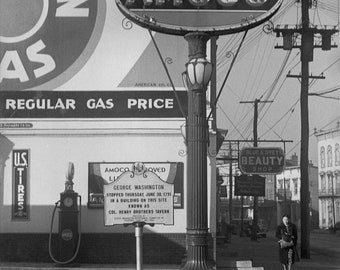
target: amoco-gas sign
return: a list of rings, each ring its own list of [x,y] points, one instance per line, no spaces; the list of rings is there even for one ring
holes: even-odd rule
[[[169,1],[165,0],[116,0],[118,7],[125,16],[141,26],[146,27],[155,31],[178,35],[184,35],[189,32],[195,32],[200,31],[213,34],[214,35],[229,34],[242,31],[256,26],[267,20],[274,15],[281,5],[284,0],[173,0]]]

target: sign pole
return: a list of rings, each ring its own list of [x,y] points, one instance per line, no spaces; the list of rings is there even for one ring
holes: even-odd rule
[[[270,103],[274,101],[261,101],[260,99],[256,99],[253,101],[242,101],[239,103],[253,103],[254,105],[254,112],[253,131],[254,140],[253,143],[254,147],[257,147],[258,145],[257,123],[258,121],[258,103]],[[257,240],[257,236],[258,216],[258,196],[254,196],[253,213],[253,223],[252,227],[251,240],[255,241]],[[253,178],[257,178],[258,176],[253,174]]]
[[[142,222],[135,222],[135,228],[136,246],[136,269],[138,270],[142,270],[143,268],[143,229],[144,223]]]

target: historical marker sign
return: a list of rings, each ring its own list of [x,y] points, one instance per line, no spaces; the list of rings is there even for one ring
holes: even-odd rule
[[[106,185],[104,185],[104,210],[105,226],[109,226],[121,224],[130,224],[136,222],[143,222],[147,223],[171,225],[174,223],[173,204],[174,190],[174,186],[161,180],[154,172],[147,171],[144,165],[139,163],[134,165],[132,171],[124,172],[116,181]]]
[[[170,0],[116,0],[116,4],[123,14],[134,22],[144,27],[160,32],[164,32],[169,34],[184,35],[189,32],[201,31],[215,35],[236,33],[242,31],[255,27],[267,20],[274,15],[282,4],[283,0]]]
[[[247,174],[280,174],[283,170],[285,162],[284,151],[280,148],[268,148],[252,147],[244,148],[240,151],[239,156],[239,167],[242,173]]]
[[[265,177],[260,176],[256,175],[251,176],[249,175],[241,175],[239,176],[235,176],[235,196],[265,196]]]

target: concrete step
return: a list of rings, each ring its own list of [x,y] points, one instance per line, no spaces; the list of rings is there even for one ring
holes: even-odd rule
[[[264,270],[264,268],[262,267],[253,267],[252,265],[252,261],[250,260],[246,260],[248,261],[223,261],[219,263],[217,263],[217,270],[257,270]]]
[[[264,267],[236,267],[230,266],[232,267],[217,267],[217,270],[264,270]]]
[[[228,268],[229,266],[229,268],[233,267],[234,268],[238,268],[242,267],[244,268],[248,268],[252,267],[252,261],[250,260],[241,261],[227,260],[220,260],[222,261],[217,261],[217,267]]]

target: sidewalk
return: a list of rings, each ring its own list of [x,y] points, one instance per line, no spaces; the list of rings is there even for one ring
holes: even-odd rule
[[[237,235],[232,235],[231,242],[217,245],[216,260],[217,258],[217,270],[229,269],[226,266],[237,261],[252,261],[253,267],[262,267],[266,270],[281,270],[282,268],[278,260],[278,247],[277,242],[274,236],[274,232],[269,232],[266,238],[259,238],[258,241],[251,241],[249,237],[240,237]],[[310,240],[311,259],[302,259],[294,265],[293,270],[340,270],[340,235],[333,235],[322,232],[312,232]],[[92,264],[81,265],[77,267],[61,267],[51,263],[12,263],[0,262],[0,270],[32,270],[36,269],[53,270],[61,270],[74,269],[83,270],[104,269],[125,270],[136,269],[136,265],[132,264],[117,265],[97,264]],[[181,265],[143,265],[143,270],[169,270],[180,269]],[[298,250],[300,251],[299,245]]]
[[[229,261],[234,260],[240,261],[245,260],[250,260],[253,262],[253,266],[262,267],[266,270],[278,270],[282,269],[281,265],[278,260],[278,247],[277,242],[274,236],[274,232],[269,232],[266,238],[259,238],[258,241],[251,241],[249,237],[240,237],[237,235],[232,235],[231,242],[224,244],[217,245],[217,269],[229,269],[224,267]],[[321,234],[312,233],[310,239],[311,259],[302,259],[294,265],[294,270],[315,270],[319,269],[336,270],[334,269],[340,270],[340,239],[339,235]],[[300,253],[300,247],[298,244],[298,250]]]
[[[89,264],[81,265],[73,267],[61,267],[56,265],[52,263],[0,263],[0,270],[33,270],[37,269],[42,270],[86,270],[102,269],[109,270],[131,270],[136,269],[136,265],[130,264],[115,265],[113,264]],[[180,269],[180,265],[144,265],[143,268],[145,270],[154,270],[158,269],[165,270],[171,270]]]

